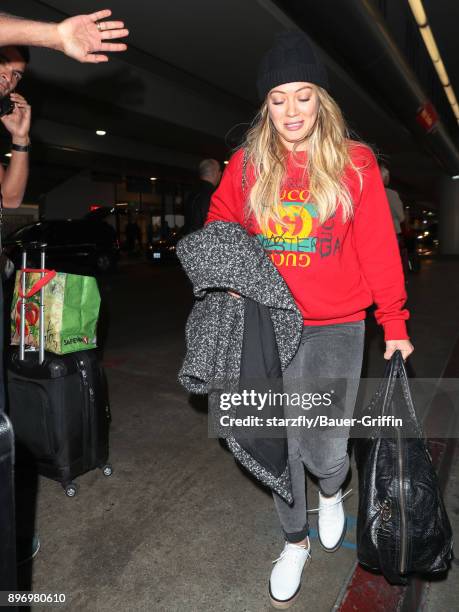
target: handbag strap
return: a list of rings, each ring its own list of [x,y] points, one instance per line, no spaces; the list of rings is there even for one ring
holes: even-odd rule
[[[392,414],[394,409],[393,396],[397,384],[401,387],[403,394],[403,400],[409,411],[404,416],[408,416],[411,422],[412,429],[410,430],[413,435],[420,438],[424,438],[423,429],[418,419],[412,398],[409,381],[404,360],[401,352],[398,348],[386,365],[385,373],[375,397],[379,399],[383,396],[380,416],[388,415],[389,416],[402,416],[400,415]]]
[[[21,274],[18,287],[18,295],[22,298],[29,298],[38,292],[56,276],[56,272],[57,271],[53,270],[26,268],[21,269]],[[37,280],[28,291],[24,294],[22,290],[22,276],[26,273],[44,273],[44,276]]]

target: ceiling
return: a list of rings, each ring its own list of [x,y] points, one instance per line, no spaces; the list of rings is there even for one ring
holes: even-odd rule
[[[259,58],[270,45],[275,33],[283,29],[298,27],[297,23],[279,7],[285,3],[268,0],[175,0],[147,2],[143,0],[111,0],[109,4],[115,18],[123,19],[130,31],[128,52],[113,56],[108,64],[79,64],[57,53],[42,49],[33,49],[30,69],[20,88],[31,102],[34,116],[32,169],[27,198],[34,201],[74,173],[86,168],[118,173],[161,176],[173,181],[192,181],[199,159],[211,156],[223,161],[256,114],[257,102],[254,83]],[[364,140],[387,157],[397,184],[405,196],[435,205],[435,184],[443,172],[434,156],[419,142],[386,101],[382,100],[367,83],[341,60],[340,49],[333,49],[324,27],[313,37],[329,70],[332,94],[340,105],[355,136]],[[452,83],[459,90],[459,58],[456,52],[459,5],[451,0],[425,0],[425,7]],[[75,0],[67,4],[56,0],[2,0],[2,10],[28,18],[56,21],[66,16],[62,8],[72,14],[92,12],[102,7],[98,0]],[[384,14],[388,30],[405,54],[409,54],[400,13],[387,8],[395,3],[374,0],[373,4]],[[457,146],[457,127],[448,114],[448,106],[442,101],[436,103],[449,134]],[[96,137],[95,129],[106,129],[107,136]],[[3,137],[0,146],[7,150],[7,139]]]

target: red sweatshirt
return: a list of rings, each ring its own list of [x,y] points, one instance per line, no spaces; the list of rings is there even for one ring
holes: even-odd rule
[[[247,168],[247,187],[244,196],[242,190],[242,149],[238,150],[229,161],[219,186],[212,197],[206,224],[216,220],[238,222],[252,235],[258,238],[289,288],[302,315],[305,325],[323,325],[363,320],[366,316],[365,308],[376,302],[375,318],[384,328],[384,340],[408,339],[405,321],[409,318],[409,311],[403,308],[407,298],[402,264],[389,205],[375,156],[366,145],[356,145],[351,152],[353,160],[362,170],[363,185],[361,192],[358,177],[349,167],[345,174],[355,209],[354,217],[343,225],[341,204],[337,209],[335,215],[319,226],[317,208],[313,202],[308,201],[307,181],[302,180],[303,169],[294,164],[292,153],[288,155],[287,172],[281,194],[282,209],[286,225],[280,226],[272,222],[262,231],[253,216],[245,220],[243,214],[244,201],[254,180],[253,169]],[[304,161],[307,153],[299,153]]]

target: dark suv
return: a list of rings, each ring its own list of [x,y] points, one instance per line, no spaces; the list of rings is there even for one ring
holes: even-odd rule
[[[114,229],[104,221],[92,220],[53,220],[30,224],[18,229],[12,233],[3,241],[5,254],[11,259],[17,268],[21,266],[21,255],[23,246],[32,243],[46,243],[46,267],[53,268],[63,271],[73,271],[82,268],[89,269],[93,272],[105,272],[115,267],[119,257],[119,246]],[[30,251],[29,264],[34,266],[39,264],[39,252]]]

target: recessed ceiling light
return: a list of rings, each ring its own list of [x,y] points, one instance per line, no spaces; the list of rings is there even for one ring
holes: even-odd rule
[[[12,153],[10,152],[8,153],[6,153],[5,156],[8,157],[12,157]]]
[[[151,182],[152,181],[156,181],[158,179],[155,177],[150,177]]]
[[[96,134],[100,136],[104,136],[106,135],[106,131],[102,130],[98,130],[97,129]]]

